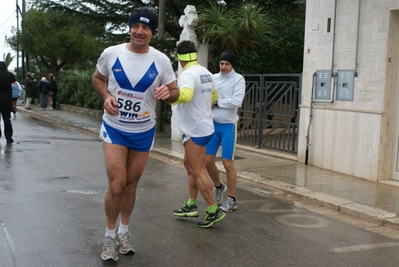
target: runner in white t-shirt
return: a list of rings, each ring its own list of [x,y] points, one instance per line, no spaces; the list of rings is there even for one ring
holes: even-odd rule
[[[142,174],[152,147],[155,134],[155,115],[156,99],[170,103],[175,102],[179,96],[179,91],[176,85],[174,73],[170,61],[164,54],[149,46],[150,41],[154,34],[158,23],[155,9],[147,7],[134,9],[129,19],[130,35],[130,42],[110,47],[104,50],[97,62],[97,68],[92,78],[94,88],[100,94],[104,101],[104,110],[103,121],[100,133],[103,143],[105,162],[109,182],[109,186],[105,198],[106,230],[101,256],[103,260],[118,260],[118,245],[120,254],[131,254],[135,252],[129,240],[128,226],[135,201],[138,182]],[[120,217],[119,227],[115,227],[118,216]]]
[[[185,153],[184,158],[184,165],[188,173],[189,197],[185,204],[182,208],[173,210],[174,215],[181,217],[199,217],[196,201],[197,195],[199,190],[207,204],[205,219],[197,224],[202,228],[209,228],[215,223],[224,219],[226,215],[218,206],[215,201],[212,189],[212,183],[209,178],[205,169],[206,145],[212,137],[214,130],[211,106],[217,99],[217,93],[211,73],[205,68],[199,65],[196,60],[197,57],[195,45],[192,41],[181,41],[177,47],[177,52],[179,60],[183,70],[179,77],[178,82],[180,93],[178,100],[174,104],[178,104],[177,109],[177,123],[182,135]]]

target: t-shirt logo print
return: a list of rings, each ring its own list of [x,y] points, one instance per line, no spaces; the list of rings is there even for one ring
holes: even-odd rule
[[[147,76],[152,80],[153,80],[157,77],[158,73],[154,65],[154,68],[152,68],[150,67],[147,72]]]

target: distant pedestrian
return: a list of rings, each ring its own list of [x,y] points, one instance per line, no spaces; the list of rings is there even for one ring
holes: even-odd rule
[[[48,93],[50,88],[50,84],[49,83],[45,77],[42,77],[40,81],[38,86],[40,95],[40,106],[42,110],[45,110],[47,108],[48,102]]]
[[[13,109],[13,113],[14,117],[16,117],[17,103],[17,101],[22,94],[22,88],[18,81],[15,81],[12,85],[12,93]]]
[[[34,90],[36,79],[34,79],[34,73],[28,72],[26,76],[25,82],[25,86],[26,96],[27,97],[25,105],[25,109],[31,109],[30,104],[31,106],[32,98],[33,98],[35,93],[35,88]]]
[[[52,74],[49,75],[50,79],[50,87],[51,97],[52,101],[50,109],[56,109],[57,105],[57,100],[58,86],[57,81],[54,75]]]
[[[0,61],[0,112],[3,120],[4,126],[4,134],[8,144],[13,143],[12,134],[13,136],[13,130],[10,118],[11,118],[11,112],[13,111],[12,98],[12,83],[16,81],[14,74],[8,71],[5,62]],[[0,137],[1,135],[1,129],[0,131]]]

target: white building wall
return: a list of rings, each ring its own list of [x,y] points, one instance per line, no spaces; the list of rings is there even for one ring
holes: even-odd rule
[[[305,163],[310,109],[310,102],[312,91],[312,75],[316,70],[331,69],[334,73],[338,70],[349,69],[356,69],[356,58],[359,2],[361,3],[360,14],[357,75],[355,79],[354,102],[338,101],[331,103],[315,103],[312,112],[313,117],[310,128],[308,164],[371,180],[377,180],[381,138],[381,120],[384,110],[385,84],[389,14],[390,10],[399,6],[399,0],[308,0],[307,3],[304,52],[304,63],[298,157],[298,161]],[[336,4],[335,52],[333,57],[334,21],[334,9]],[[328,17],[332,20],[331,33],[326,33]]]

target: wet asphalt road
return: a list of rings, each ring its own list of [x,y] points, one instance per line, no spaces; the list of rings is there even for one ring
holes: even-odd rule
[[[171,211],[181,206],[188,195],[185,169],[180,166],[150,158],[138,189],[136,205],[131,221],[130,229],[136,252],[135,256],[121,256],[117,264],[100,260],[102,245],[101,240],[105,231],[104,196],[107,185],[101,142],[90,137],[29,118],[19,113],[17,118],[13,120],[15,144],[7,146],[4,137],[0,142],[0,267],[78,266],[235,266],[396,266],[399,260],[397,236],[383,235],[369,229],[387,230],[374,224],[346,219],[329,211],[313,212],[301,204],[264,187],[261,192],[248,182],[240,182],[238,190],[238,210],[227,215],[226,219],[210,229],[200,229],[195,224],[204,217],[205,204],[201,196],[198,200],[200,218],[175,218]]]

